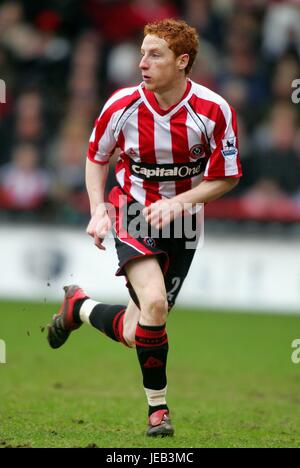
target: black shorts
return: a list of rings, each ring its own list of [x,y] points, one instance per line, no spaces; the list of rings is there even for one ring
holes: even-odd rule
[[[167,294],[169,309],[173,307],[188,272],[194,256],[196,248],[197,240],[185,235],[182,228],[183,235],[177,238],[179,232],[172,222],[170,225],[170,234],[167,238],[161,236],[161,232],[153,230],[151,226],[144,221],[143,229],[139,229],[134,234],[129,226],[132,221],[135,227],[137,218],[136,211],[142,212],[143,207],[135,202],[131,202],[122,204],[114,204],[115,208],[115,217],[113,220],[115,244],[119,261],[119,267],[115,276],[120,276],[124,275],[127,279],[127,285],[131,297],[139,308],[139,302],[135,292],[126,275],[124,267],[134,259],[150,256],[156,256],[163,272]],[[196,215],[190,215],[190,221],[193,231],[199,233]],[[118,194],[122,193],[118,187]],[[131,209],[134,203],[134,210]]]

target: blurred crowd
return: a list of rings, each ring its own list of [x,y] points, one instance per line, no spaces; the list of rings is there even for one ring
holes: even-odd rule
[[[95,120],[108,96],[117,88],[138,84],[141,80],[138,67],[143,26],[147,22],[168,17],[176,17],[184,19],[198,30],[201,40],[200,52],[191,77],[225,97],[238,112],[240,143],[244,175],[236,191],[208,208],[209,216],[268,220],[300,221],[300,132],[299,128],[300,92],[295,91],[296,100],[292,101],[292,83],[300,77],[300,1],[260,0],[84,0],[55,0],[39,2],[32,0],[0,1],[0,79],[6,83],[6,102],[0,104],[0,219],[36,220],[77,224],[86,222],[90,214],[84,179],[85,156],[89,137]],[[112,166],[107,191],[115,183]]]

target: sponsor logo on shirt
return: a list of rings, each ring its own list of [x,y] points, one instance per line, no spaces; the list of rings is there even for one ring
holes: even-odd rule
[[[207,158],[203,158],[197,161],[180,164],[163,164],[155,165],[157,164],[140,163],[136,163],[131,160],[131,170],[132,174],[140,178],[145,180],[156,181],[169,181],[184,180],[193,177],[197,176],[203,172],[205,168],[207,162]]]
[[[223,148],[221,152],[225,158],[233,158],[237,156],[238,152],[238,150],[236,146],[236,138],[234,137],[230,138],[224,139],[222,141]]]

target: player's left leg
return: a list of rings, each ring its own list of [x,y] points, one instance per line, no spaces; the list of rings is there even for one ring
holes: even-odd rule
[[[166,372],[168,349],[169,349],[166,328],[166,323],[168,311],[168,305],[163,273],[158,260],[155,256],[150,257],[148,256],[129,261],[125,266],[126,275],[137,297],[140,307],[140,316],[135,333],[135,339],[137,355],[141,369],[143,378],[143,384],[148,402],[148,425],[147,436],[172,436],[174,432],[169,416],[169,410],[166,402],[167,384],[167,377]]]

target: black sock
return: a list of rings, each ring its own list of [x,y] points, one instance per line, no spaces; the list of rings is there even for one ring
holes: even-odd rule
[[[150,415],[157,411],[160,410],[164,409],[168,410],[168,407],[165,403],[164,405],[152,406],[149,405],[148,410],[148,416],[152,416]]]
[[[123,337],[123,325],[124,315],[127,308],[123,305],[110,305],[99,303],[93,309],[89,317],[91,325],[97,329],[102,332],[115,341],[120,342],[128,346],[126,342]],[[75,323],[82,323],[80,317],[79,311],[83,303],[86,299],[78,300],[75,304],[73,315]]]
[[[80,318],[80,309],[82,305],[87,299],[87,298],[83,299],[79,299],[79,300],[75,302],[73,313],[73,318],[75,323],[79,324],[83,323],[82,322]]]
[[[138,323],[136,331],[136,348],[139,361],[143,376],[143,384],[145,389],[160,390],[165,388],[167,384],[166,369],[168,349],[168,338],[166,332],[165,324],[161,326],[146,326]],[[167,405],[160,405],[158,406],[149,406],[149,415],[158,410],[159,409],[168,409]]]

